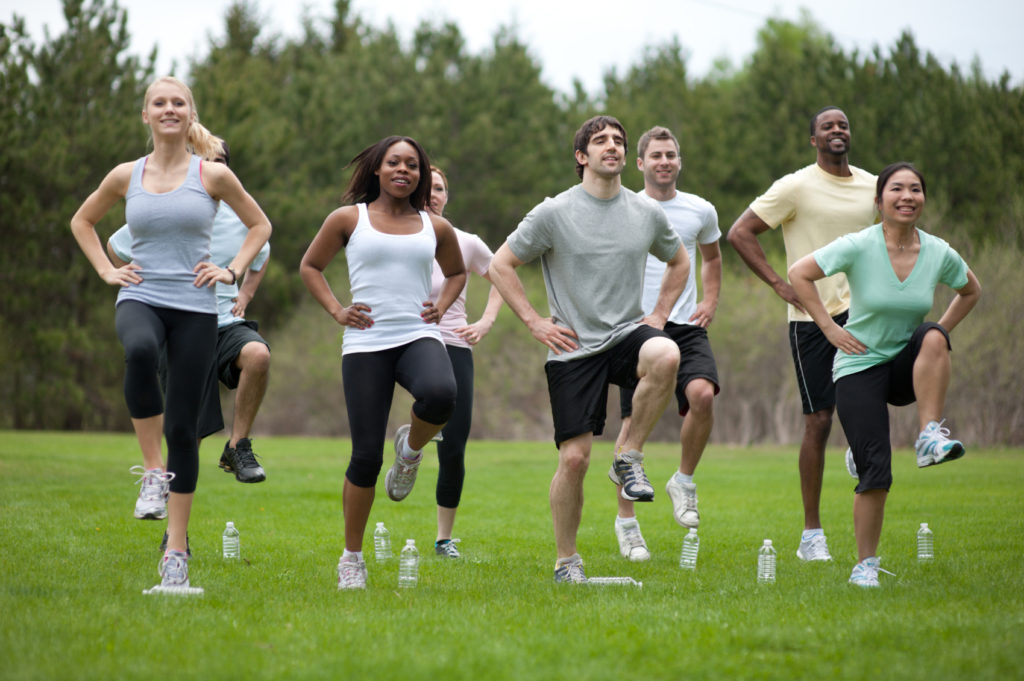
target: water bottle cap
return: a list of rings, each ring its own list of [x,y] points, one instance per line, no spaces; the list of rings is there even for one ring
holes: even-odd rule
[[[231,521],[227,521],[226,526],[226,528],[233,528],[235,527],[233,522]]]
[[[384,527],[384,523],[382,522],[377,522],[376,525],[377,528],[382,528]]]
[[[926,523],[921,523],[920,527],[923,529],[927,529],[928,527],[928,523],[924,522]]]
[[[696,535],[697,533],[697,529],[695,528],[690,528],[688,534],[689,535]]]
[[[772,540],[768,539],[765,539],[763,545],[764,546],[772,546]]]
[[[415,540],[413,539],[407,539],[406,544],[407,548],[408,546],[412,546],[415,547]]]

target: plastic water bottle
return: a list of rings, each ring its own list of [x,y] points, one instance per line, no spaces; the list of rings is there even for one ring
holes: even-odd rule
[[[688,533],[684,536],[679,564],[681,569],[695,570],[697,562],[700,541],[697,532],[696,528],[691,528]]]
[[[416,587],[418,580],[419,554],[414,539],[407,539],[406,544],[400,553],[399,576],[398,586],[402,588],[407,588]]]
[[[757,579],[759,583],[774,583],[776,579],[776,552],[770,539],[765,539],[759,551],[758,562]]]
[[[236,559],[240,558],[240,545],[239,532],[235,527],[233,521],[228,521],[222,537],[223,558],[228,559]]]
[[[917,557],[919,561],[925,562],[932,561],[934,557],[933,548],[933,533],[930,529],[927,523],[921,523],[919,530],[917,532]]]
[[[374,532],[374,545],[375,557],[377,561],[383,561],[391,559],[393,557],[390,532],[388,531],[383,522],[377,522]]]

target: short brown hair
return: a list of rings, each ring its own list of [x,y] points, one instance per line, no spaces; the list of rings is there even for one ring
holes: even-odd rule
[[[654,126],[642,134],[638,142],[638,157],[643,160],[647,148],[651,140],[664,140],[669,139],[675,144],[677,154],[680,150],[679,142],[672,132],[668,128],[661,126]]]

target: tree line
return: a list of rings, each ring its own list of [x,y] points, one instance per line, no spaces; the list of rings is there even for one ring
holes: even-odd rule
[[[905,32],[893,45],[864,53],[844,50],[806,14],[798,23],[771,18],[760,29],[754,53],[740,66],[722,62],[703,76],[689,73],[686,47],[677,41],[648,46],[629,69],[607,71],[600,92],[555,92],[541,79],[541,66],[513,28],[498,29],[487,49],[472,54],[455,23],[421,23],[410,41],[401,41],[395,27],[372,28],[351,11],[349,0],[336,0],[332,19],[319,25],[307,18],[301,36],[286,39],[265,30],[256,4],[238,1],[225,13],[223,37],[211,41],[207,54],[178,75],[192,85],[202,122],[232,146],[232,165],[274,224],[272,266],[249,312],[269,332],[285,329],[305,295],[296,264],[325,216],[338,205],[347,180],[346,162],[368,144],[393,132],[414,136],[448,175],[451,189],[450,219],[497,248],[531,206],[575,183],[572,132],[589,116],[603,111],[618,116],[630,133],[633,154],[638,134],[655,123],[673,128],[681,142],[684,168],[680,186],[715,203],[723,230],[776,178],[814,161],[807,126],[811,115],[827,103],[842,107],[852,120],[852,164],[876,172],[892,160],[911,160],[924,172],[930,189],[927,219],[968,258],[985,248],[1024,251],[1024,89],[1007,75],[988,81],[979,65],[945,67]],[[67,221],[114,164],[146,154],[146,131],[140,120],[143,90],[155,75],[156,51],[142,58],[130,54],[125,10],[111,0],[63,0],[67,28],[36,45],[17,16],[0,26],[0,224],[5,246],[0,252],[0,401],[0,428],[123,429],[128,423],[121,395],[123,360],[113,329],[113,293],[95,274],[70,235]],[[98,228],[103,239],[123,224],[123,208],[118,206]],[[723,240],[726,269],[738,275],[744,266]],[[628,163],[623,183],[641,189],[641,175]],[[764,239],[766,247],[778,255],[782,239]]]

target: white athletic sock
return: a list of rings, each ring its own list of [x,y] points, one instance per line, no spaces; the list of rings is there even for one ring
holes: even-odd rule
[[[345,549],[343,553],[342,559],[348,559],[354,556],[357,561],[363,561],[363,551],[353,552]]]
[[[678,471],[676,471],[674,476],[679,483],[693,484],[693,476],[684,474]]]
[[[816,529],[804,530],[802,533],[801,541],[807,541],[816,535],[823,535],[824,533],[822,528],[818,528]]]
[[[624,518],[620,516],[616,516],[616,520],[615,521],[616,527],[620,527],[626,523],[632,521],[636,521],[636,517],[628,518]]]

